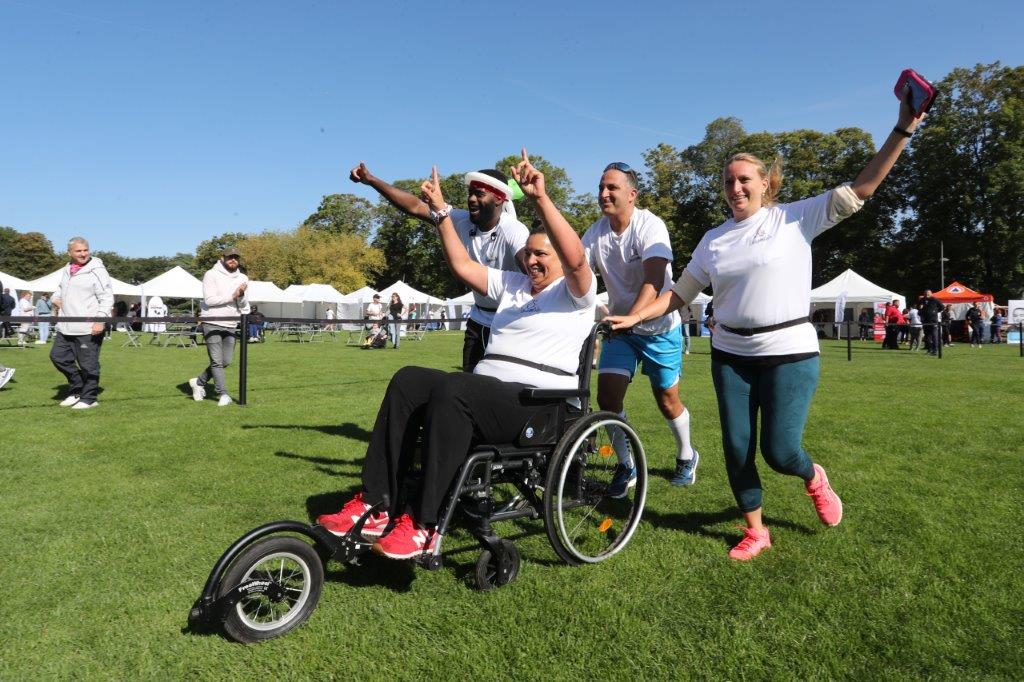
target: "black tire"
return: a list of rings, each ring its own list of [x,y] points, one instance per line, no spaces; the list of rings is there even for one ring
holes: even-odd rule
[[[474,586],[481,591],[486,591],[512,582],[517,577],[521,561],[520,555],[514,544],[507,540],[501,540],[501,547],[497,557],[488,549],[483,550],[477,561],[474,576]]]
[[[548,466],[544,494],[545,527],[553,549],[562,560],[571,565],[598,563],[621,551],[631,539],[639,523],[645,504],[648,480],[645,454],[637,435],[630,425],[615,413],[603,411],[589,414],[577,421],[559,440]],[[631,450],[637,474],[636,485],[628,489],[625,498],[612,499],[607,492],[617,461],[607,427],[622,429]]]
[[[221,583],[219,596],[223,596],[249,578],[264,578],[270,580],[286,592],[285,597],[276,600],[264,592],[254,592],[240,599],[229,611],[224,623],[224,630],[228,636],[238,642],[248,644],[267,640],[280,636],[301,625],[309,618],[318,603],[324,579],[323,561],[311,545],[297,538],[288,536],[277,536],[261,540],[248,547],[233,563]]]

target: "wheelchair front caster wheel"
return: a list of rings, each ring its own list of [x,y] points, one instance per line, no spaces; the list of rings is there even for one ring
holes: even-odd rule
[[[254,543],[236,559],[222,581],[220,591],[222,596],[243,583],[252,581],[252,590],[236,602],[228,613],[224,623],[226,635],[239,642],[249,644],[280,636],[304,623],[316,608],[324,580],[323,564],[315,549],[308,543],[291,536],[275,536]]]
[[[477,559],[474,577],[474,584],[477,589],[484,591],[505,585],[513,581],[517,576],[520,565],[520,555],[513,543],[507,540],[501,540],[499,549],[496,555],[491,550],[485,549]]]

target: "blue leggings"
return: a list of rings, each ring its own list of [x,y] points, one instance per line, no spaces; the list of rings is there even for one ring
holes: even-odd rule
[[[718,402],[727,473],[734,496],[741,511],[750,512],[762,507],[762,487],[755,463],[758,411],[761,413],[761,448],[764,459],[774,470],[810,481],[814,475],[812,461],[801,445],[803,431],[819,375],[819,358],[815,356],[801,361],[763,368],[712,359],[712,374]]]

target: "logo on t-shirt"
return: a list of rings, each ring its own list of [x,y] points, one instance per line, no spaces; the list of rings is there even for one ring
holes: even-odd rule
[[[752,237],[750,243],[752,244],[768,240],[771,236],[762,224],[755,233]]]

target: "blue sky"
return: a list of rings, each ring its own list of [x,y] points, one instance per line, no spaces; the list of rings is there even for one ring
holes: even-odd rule
[[[347,182],[347,169],[363,158],[375,174],[388,179],[425,176],[436,162],[443,173],[476,169],[525,146],[568,170],[578,190],[591,192],[604,165],[616,159],[640,166],[642,151],[664,141],[680,148],[700,140],[706,124],[718,116],[738,116],[749,131],[860,126],[880,140],[895,122],[897,106],[891,86],[907,65],[936,80],[954,68],[999,60],[1008,65],[1024,64],[1023,2],[779,2],[775,3],[605,2],[220,2],[41,2],[0,0],[0,225],[44,232],[60,250],[68,237],[83,233],[94,247],[133,256],[172,255],[220,232],[290,229],[315,209],[322,195],[342,191],[373,197],[373,190]]]

